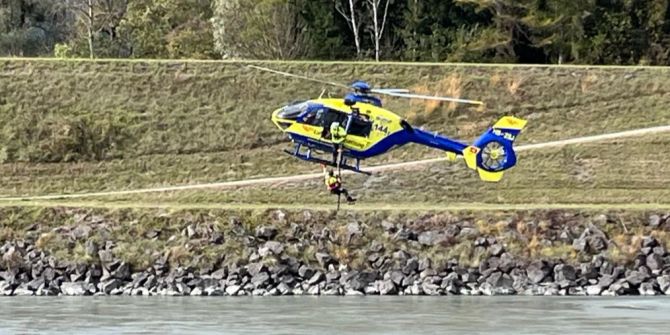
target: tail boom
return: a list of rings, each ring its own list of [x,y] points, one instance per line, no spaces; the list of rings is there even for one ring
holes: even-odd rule
[[[409,141],[446,151],[447,160],[454,161],[459,156],[463,157],[468,168],[478,172],[480,179],[489,182],[497,182],[502,179],[504,171],[516,165],[516,155],[513,149],[513,143],[528,121],[513,117],[507,116],[502,118],[475,141],[471,146],[441,135],[418,129],[412,129]]]

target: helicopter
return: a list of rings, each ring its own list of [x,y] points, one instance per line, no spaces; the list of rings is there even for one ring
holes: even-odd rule
[[[341,98],[319,98],[294,102],[281,107],[272,112],[271,120],[294,144],[293,149],[283,151],[297,159],[368,175],[372,174],[359,168],[362,160],[381,155],[407,144],[414,143],[445,151],[448,160],[454,161],[459,157],[463,157],[467,167],[477,172],[481,180],[488,182],[497,182],[501,180],[504,172],[516,165],[517,159],[513,146],[514,141],[527,124],[526,120],[512,116],[504,116],[471,144],[421,129],[413,127],[409,122],[397,114],[384,108],[381,99],[373,94],[404,98],[445,101],[483,106],[483,102],[457,98],[412,94],[408,89],[392,89],[374,88],[364,81],[355,81],[350,86],[252,65],[247,65],[258,70],[309,80],[353,90]],[[333,132],[339,128],[343,132],[343,139],[335,140]],[[318,154],[331,154],[332,158],[319,157]]]

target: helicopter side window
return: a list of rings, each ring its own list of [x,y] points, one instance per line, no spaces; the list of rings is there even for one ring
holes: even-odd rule
[[[302,116],[300,123],[306,124],[308,125],[319,126],[325,113],[324,109],[322,108],[315,109],[317,108],[310,110]]]
[[[309,105],[305,102],[296,102],[298,103],[291,104],[283,107],[281,111],[278,113],[278,117],[283,119],[294,120],[296,119],[303,113],[308,109]]]
[[[356,117],[352,118],[352,123],[349,129],[348,134],[363,137],[368,137],[371,131],[372,127],[372,123],[366,115],[361,115]]]

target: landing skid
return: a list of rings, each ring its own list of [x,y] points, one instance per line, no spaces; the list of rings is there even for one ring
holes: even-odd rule
[[[299,146],[296,150],[284,150],[284,152],[292,156],[300,159],[306,161],[325,165],[336,168],[338,167],[337,164],[332,161],[323,159],[316,157],[311,156],[309,152],[307,154],[303,154],[299,152]],[[366,171],[359,170],[361,169],[357,166],[351,166],[346,164],[346,159],[342,159],[343,161],[338,168],[362,174],[369,176],[373,174]]]

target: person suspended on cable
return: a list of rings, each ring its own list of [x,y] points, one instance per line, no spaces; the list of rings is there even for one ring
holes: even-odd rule
[[[325,166],[326,165],[322,165],[325,179],[325,183],[327,187],[331,194],[338,195],[345,195],[347,202],[352,203],[357,200],[351,197],[349,193],[346,189],[342,187],[342,183],[341,178],[339,175],[336,176],[333,170],[327,170]]]

